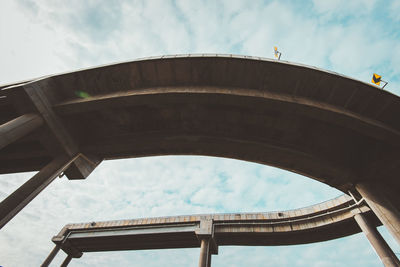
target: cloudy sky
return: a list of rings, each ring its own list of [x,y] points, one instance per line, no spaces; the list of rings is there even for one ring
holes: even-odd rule
[[[284,60],[306,64],[334,71],[369,83],[374,71],[390,82],[385,89],[400,95],[400,0],[387,1],[369,0],[257,1],[194,1],[190,0],[162,1],[0,0],[0,84],[99,65],[157,55],[189,53],[218,53],[273,57],[273,46],[278,46]],[[202,213],[286,210],[314,204],[338,196],[341,192],[305,177],[270,167],[241,161],[208,157],[168,156],[103,162],[85,181],[68,181],[65,177],[54,182],[0,231],[0,266],[39,266],[52,248],[51,238],[67,223],[90,221]],[[307,245],[276,247],[221,247],[219,255],[213,257],[213,266],[381,266],[380,262],[362,233],[337,240]],[[114,252],[85,254],[81,259],[72,261],[71,266],[197,266],[199,249]],[[0,175],[0,201],[4,198],[35,173]],[[382,226],[379,230],[396,253],[400,253],[400,248]],[[59,253],[53,265],[58,266],[66,255]]]

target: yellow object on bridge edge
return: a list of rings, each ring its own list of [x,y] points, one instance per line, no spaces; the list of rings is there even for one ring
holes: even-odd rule
[[[371,82],[379,86],[381,81],[381,78],[382,76],[375,73],[374,73],[372,77],[372,78]]]
[[[274,46],[274,55],[277,59],[278,57],[278,51],[276,46]]]

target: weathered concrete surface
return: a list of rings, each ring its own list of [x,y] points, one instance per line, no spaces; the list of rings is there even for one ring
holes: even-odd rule
[[[0,149],[8,145],[25,136],[34,130],[42,125],[43,121],[41,117],[36,114],[25,114],[18,117],[4,124],[0,125]]]
[[[210,243],[210,239],[208,238],[202,238],[200,242],[200,251],[199,262],[198,266],[201,267],[210,267],[211,265],[210,258],[211,260]]]
[[[74,137],[72,137],[70,132],[65,126],[62,120],[54,111],[53,107],[55,103],[54,97],[48,93],[48,79],[45,79],[40,82],[32,82],[25,84],[20,84],[12,86],[2,90],[6,95],[5,101],[9,102],[20,114],[29,113],[20,117],[29,115],[35,117],[43,118],[46,127],[38,132],[38,140],[41,145],[45,147],[50,156],[55,157],[61,154],[65,154],[70,157],[72,157],[79,153],[85,156],[73,162],[66,172],[69,179],[85,179],[101,161],[98,157],[94,157],[90,154],[84,154],[79,148]],[[26,134],[31,127],[29,123],[24,123],[19,132]],[[4,134],[0,132],[0,139],[3,139]],[[10,121],[4,125],[10,124]]]
[[[344,195],[338,198],[319,204],[301,209],[278,212],[256,213],[220,214],[196,215],[152,218],[72,224],[67,224],[53,240],[57,245],[62,243],[62,249],[69,254],[80,252],[151,249],[200,247],[202,238],[206,237],[211,240],[211,252],[215,255],[218,251],[218,246],[226,245],[257,246],[301,244],[328,240],[345,236],[360,232],[360,229],[354,219],[354,210],[361,212],[372,221],[373,227],[379,223],[366,205],[357,206],[351,198]],[[211,227],[204,227],[204,221],[211,222]]]
[[[393,207],[397,214],[400,206],[400,180],[397,176],[400,171],[400,98],[377,87],[330,72],[291,63],[258,58],[227,55],[184,55],[144,59],[47,77],[6,86],[0,86],[0,126],[23,114],[39,114],[46,125],[0,150],[0,173],[7,173],[39,170],[59,155],[81,155],[65,172],[70,179],[84,179],[104,159],[178,154],[183,155],[205,155],[240,159],[274,166],[308,176],[343,191],[354,190],[357,184],[373,184],[392,189],[384,192],[385,204],[383,208]]]
[[[218,254],[218,247],[225,245],[255,246],[278,245],[292,245],[323,241],[353,234],[362,230],[385,266],[390,267],[399,266],[399,260],[376,229],[378,220],[364,201],[358,201],[343,194],[338,198],[305,208],[280,212],[258,213],[216,214],[180,216],[97,222],[74,224],[68,224],[52,239],[56,246],[44,263],[46,263],[54,257],[54,251],[60,248],[71,257],[81,257],[84,252],[130,250],[157,249],[186,248],[200,247],[199,267],[211,267],[211,254]]]
[[[61,248],[61,245],[59,244],[57,245],[56,245],[48,256],[45,260],[41,266],[42,267],[48,267],[57,254]]]
[[[398,243],[400,244],[400,213],[396,205],[391,196],[398,194],[397,189],[389,188],[385,187],[378,183],[372,184],[361,183],[356,185],[356,189],[365,200],[374,213],[386,227]]]
[[[400,102],[399,97],[368,84],[332,73],[292,63],[250,57],[211,55],[189,55],[146,59],[58,75],[3,88],[2,92],[7,98],[0,98],[0,124],[16,117],[17,112],[37,110],[27,95],[27,88],[39,88],[49,101],[50,108],[74,141],[80,152],[106,159],[174,154],[205,155],[227,157],[257,162],[274,166],[302,174],[333,186],[345,192],[358,182],[375,180],[398,188],[400,180],[395,178],[400,171],[400,118]],[[40,137],[55,130],[46,128],[41,133],[24,138],[0,151],[0,173],[37,170],[43,167],[53,156]]]
[[[400,266],[400,262],[396,256],[383,238],[375,227],[370,225],[367,219],[361,214],[355,214],[354,218],[362,230],[372,246],[380,258],[385,267],[396,267]]]

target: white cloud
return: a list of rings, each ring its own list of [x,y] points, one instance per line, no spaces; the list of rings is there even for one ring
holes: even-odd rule
[[[53,29],[29,16],[24,12],[19,12],[13,2],[9,1],[3,1],[0,10],[0,43],[0,56],[2,63],[0,66],[0,83],[4,83],[12,81],[40,76],[54,72],[54,68],[61,70],[66,68],[62,60],[57,56],[56,51],[64,50],[65,46],[62,41],[58,33]]]
[[[20,32],[19,38],[10,38],[11,43],[3,44],[5,57],[11,64],[3,76],[8,78],[25,75],[26,71],[16,71],[20,62],[37,55],[36,61],[25,64],[28,71],[37,61],[44,62],[35,68],[37,74],[50,73],[66,70],[155,55],[183,53],[240,53],[252,55],[272,57],[273,46],[277,44],[283,54],[282,59],[308,64],[328,69],[369,82],[370,71],[383,62],[384,66],[383,72],[388,79],[397,81],[398,72],[397,67],[400,60],[398,45],[395,36],[391,36],[387,24],[369,15],[384,6],[375,0],[363,1],[315,1],[311,3],[292,5],[286,1],[273,1],[266,4],[260,1],[245,2],[183,1],[170,2],[166,1],[109,1],[102,5],[94,1],[85,2],[77,1],[55,1],[41,0],[36,2],[28,1],[19,2],[25,12],[19,12],[17,7],[10,2],[6,2],[14,18],[21,17],[13,30],[4,29],[0,32]],[[12,55],[9,51],[11,46],[26,54]],[[30,23],[26,20],[31,20],[32,29],[27,29],[25,25]],[[392,10],[396,10],[396,2],[391,2]],[[398,89],[391,85],[387,88],[394,91]],[[325,17],[334,18],[337,23],[330,21]],[[4,19],[13,21],[8,14]]]
[[[28,262],[38,266],[52,248],[51,238],[67,223],[103,220],[217,212],[266,211],[296,208],[316,203],[341,194],[327,186],[304,177],[257,164],[227,159],[218,159],[206,157],[180,157],[174,156],[112,161],[103,162],[88,179],[81,181],[69,181],[64,178],[56,180],[9,223],[2,230],[0,237],[0,258],[5,266],[24,266]],[[105,265],[113,263],[117,266],[124,266],[137,262],[139,267],[144,261],[149,266],[157,266],[161,262],[175,262],[165,266],[197,266],[198,248],[181,252],[177,251],[138,252],[124,253],[97,253],[84,255],[80,260],[73,260],[72,266],[80,266]],[[232,266],[242,266],[244,254],[255,265],[261,264],[275,255],[277,259],[270,262],[271,267],[286,255],[303,249],[299,247],[288,247],[282,250],[275,248],[221,248],[221,253],[213,259],[215,266],[225,266],[224,262]],[[300,262],[295,258],[289,258],[285,260],[288,266],[297,262],[298,266],[306,266],[305,262],[317,259],[326,247],[316,244],[308,245],[308,250],[317,252],[304,258],[304,262]],[[9,175],[1,177],[14,182],[9,185],[5,185],[7,194],[33,174]],[[369,249],[369,243],[358,241],[357,246],[365,246]],[[55,263],[60,263],[64,256],[61,252]],[[375,256],[370,249],[369,259],[375,260]],[[24,251],[24,257],[15,257]],[[303,187],[301,196],[297,192]],[[174,263],[181,260],[181,265]]]
[[[314,1],[300,4],[288,1],[180,1],[93,1],[71,1],[29,0],[19,1],[3,0],[0,6],[0,83],[44,75],[107,63],[155,55],[182,53],[232,53],[272,57],[274,44],[281,50],[283,59],[317,66],[339,72],[368,82],[372,72],[379,72],[390,81],[389,89],[400,94],[399,70],[400,56],[398,17],[399,1],[392,1],[388,18],[380,20],[370,14],[381,2],[373,1]],[[337,196],[339,192],[312,180],[272,168],[233,160],[198,157],[159,157],[105,162],[85,181],[70,181],[58,178],[6,226],[0,231],[0,265],[11,266],[39,265],[53,247],[50,240],[66,223],[87,221],[214,212],[267,211],[302,207]],[[311,261],[317,266],[342,266],[355,261],[365,266],[375,266],[380,262],[363,236],[357,235],[343,239],[295,247],[239,248],[221,248],[221,253],[213,258],[213,266],[242,266],[246,263],[253,266],[308,266]],[[72,266],[92,266],[103,265],[128,266],[132,264],[154,266],[197,266],[198,249],[183,250],[123,252],[89,254],[78,260],[73,260]],[[4,198],[30,177],[32,173],[0,176],[0,200]],[[55,261],[57,265],[63,260],[60,254]]]
[[[376,6],[376,0],[354,0],[350,1],[344,0],[332,0],[328,1],[322,0],[313,0],[314,8],[316,12],[326,16],[330,19],[337,19],[335,20],[341,19],[346,16],[357,17],[363,15],[367,15],[374,11],[374,8],[380,8]]]
[[[394,0],[390,5],[390,12],[389,14],[392,20],[397,21],[397,22],[400,21],[400,1],[396,1]]]

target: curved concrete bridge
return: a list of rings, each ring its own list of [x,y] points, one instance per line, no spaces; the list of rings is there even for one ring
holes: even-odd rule
[[[356,202],[345,194],[337,198],[312,206],[288,211],[255,213],[214,214],[145,218],[140,219],[70,224],[66,225],[52,241],[57,245],[42,266],[47,266],[55,256],[57,252],[61,249],[68,255],[64,264],[69,263],[72,258],[80,258],[85,252],[155,249],[188,248],[201,247],[200,253],[199,266],[211,266],[211,254],[218,254],[218,246],[264,246],[293,245],[324,241],[354,234],[363,230],[380,257],[387,266],[395,266],[400,263],[376,229],[379,222],[364,202]]]
[[[179,154],[184,155],[203,155],[234,158],[266,164],[302,174],[332,186],[346,193],[351,190],[357,199],[363,197],[379,219],[400,244],[400,203],[398,174],[400,170],[400,98],[371,85],[337,74],[302,65],[253,57],[225,55],[180,55],[143,59],[41,78],[0,87],[0,173],[41,170],[32,179],[0,203],[0,229],[42,190],[61,173],[72,179],[85,179],[103,159]]]

